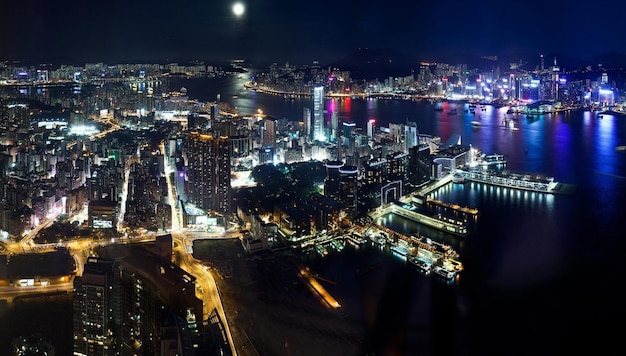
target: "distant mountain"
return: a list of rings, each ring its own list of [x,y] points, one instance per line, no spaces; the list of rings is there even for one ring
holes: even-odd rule
[[[464,53],[457,53],[441,57],[435,60],[435,62],[451,64],[451,65],[462,64],[466,64],[468,69],[478,69],[486,71],[499,67],[501,71],[505,71],[509,69],[514,65],[521,69],[525,70],[532,71],[541,67],[541,53],[513,53],[501,55],[487,56],[480,56]],[[587,61],[577,58],[560,54],[551,53],[543,54],[543,64],[545,68],[553,67],[555,58],[559,67],[563,69],[570,70],[582,67],[587,65]]]
[[[593,67],[597,66],[597,65],[601,64],[603,68],[626,68],[626,54],[622,53],[614,52],[609,53],[601,54],[594,57],[589,61],[589,65]]]
[[[469,70],[476,69],[486,70],[490,70],[494,68],[500,66],[502,69],[502,65],[506,63],[502,61],[500,57],[496,56],[486,57],[481,57],[473,54],[465,53],[452,53],[437,58],[429,62],[443,63],[453,65],[465,64]],[[508,63],[507,66],[508,69]]]
[[[386,49],[366,49],[359,49],[340,60],[328,65],[344,70],[350,71],[353,78],[370,80],[377,79],[381,80],[391,76],[406,76],[411,75],[411,70],[420,68],[418,59],[394,50]]]
[[[541,53],[513,53],[490,56],[480,56],[468,53],[453,53],[435,58],[418,58],[389,49],[360,49],[339,60],[328,65],[350,71],[353,78],[370,80],[375,79],[382,80],[390,76],[403,76],[410,75],[412,70],[416,73],[419,71],[419,65],[421,61],[438,63],[444,63],[452,65],[465,64],[468,70],[477,69],[484,71],[489,71],[499,67],[501,72],[509,70],[513,65],[522,70],[533,71],[541,67]],[[570,71],[590,65],[595,65],[602,62],[604,67],[613,66],[623,62],[626,68],[626,54],[612,53],[595,57],[591,62],[579,58],[553,53],[544,53],[543,58],[544,68],[549,68],[554,65],[555,58],[562,71]]]

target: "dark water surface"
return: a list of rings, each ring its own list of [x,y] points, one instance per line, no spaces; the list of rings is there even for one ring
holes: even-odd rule
[[[368,326],[370,348],[380,354],[440,354],[551,355],[585,351],[595,353],[617,354],[623,348],[618,342],[620,333],[613,323],[621,323],[626,315],[624,285],[624,226],[626,222],[626,152],[617,150],[615,146],[626,145],[626,118],[607,115],[599,118],[588,112],[550,114],[529,118],[523,115],[506,115],[506,109],[489,106],[473,115],[464,103],[443,103],[444,112],[435,112],[433,102],[346,99],[327,101],[327,111],[337,111],[340,119],[353,121],[364,129],[368,120],[374,118],[379,126],[415,120],[419,132],[439,136],[444,141],[453,134],[460,134],[463,142],[488,153],[503,153],[508,161],[506,169],[516,172],[541,173],[578,187],[573,195],[550,195],[493,187],[476,183],[450,184],[431,194],[433,198],[480,209],[476,230],[462,241],[450,236],[444,238],[459,249],[465,268],[455,286],[451,288],[422,275],[397,258],[375,249],[355,250],[350,247],[325,257],[305,257],[308,264],[319,273],[337,279],[339,284],[328,289],[351,314],[359,315]],[[243,113],[254,113],[258,109],[269,115],[296,121],[301,120],[303,107],[312,107],[312,99],[287,99],[247,91],[240,86],[246,78],[172,81],[172,87],[185,86],[191,98],[212,101],[217,95]],[[399,216],[388,216],[383,224],[405,232],[413,232],[419,227]],[[360,278],[355,276],[355,270],[373,261],[382,261],[382,267]],[[514,119],[515,130],[501,126],[504,117]],[[457,108],[458,115],[447,115],[450,108]],[[471,126],[471,121],[480,121],[480,127]]]

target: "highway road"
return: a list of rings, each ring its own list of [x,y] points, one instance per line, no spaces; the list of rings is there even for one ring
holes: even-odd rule
[[[171,175],[174,171],[171,168],[167,153],[163,142],[161,142],[160,147],[161,152],[165,158],[165,171],[166,183],[168,187],[168,195],[172,212],[172,226],[171,233],[179,266],[189,273],[196,277],[196,290],[197,294],[203,301],[203,320],[208,320],[211,312],[216,309],[224,326],[229,345],[231,349],[232,355],[237,355],[236,348],[234,344],[228,321],[223,308],[218,288],[214,278],[210,271],[199,261],[194,258],[192,254],[192,242],[196,237],[185,235],[182,230],[182,219],[178,208],[176,191],[172,183]]]

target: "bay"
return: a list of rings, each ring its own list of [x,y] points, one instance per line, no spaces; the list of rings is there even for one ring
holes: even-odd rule
[[[476,230],[463,241],[457,241],[465,268],[453,289],[437,284],[412,270],[404,263],[384,263],[384,269],[358,281],[361,288],[354,288],[354,270],[371,260],[371,254],[347,249],[335,255],[305,260],[319,273],[332,276],[341,282],[335,292],[343,304],[353,305],[365,322],[371,322],[371,349],[380,354],[489,354],[550,355],[584,351],[613,354],[619,349],[619,330],[612,326],[626,317],[624,278],[624,253],[623,222],[626,217],[626,152],[615,149],[626,144],[626,118],[607,115],[600,118],[589,112],[570,112],[530,117],[506,114],[506,108],[487,107],[472,114],[464,103],[444,102],[442,112],[434,111],[435,102],[372,99],[327,100],[326,112],[337,111],[341,120],[352,121],[365,130],[366,121],[374,118],[379,126],[415,121],[419,132],[441,137],[443,142],[453,134],[461,135],[462,142],[488,153],[503,153],[508,161],[506,169],[516,172],[539,173],[554,177],[556,181],[577,185],[574,195],[550,195],[493,187],[476,183],[450,184],[431,194],[433,198],[480,209]],[[260,109],[268,115],[295,121],[301,120],[303,107],[312,107],[312,98],[286,99],[243,89],[244,75],[213,79],[171,79],[172,88],[186,87],[190,97],[203,101],[223,100],[242,113],[253,113]],[[394,216],[389,226],[412,229],[411,222]],[[503,127],[503,118],[512,119],[516,129]],[[446,114],[455,107],[457,115]],[[367,315],[379,315],[373,321]],[[472,121],[479,121],[481,126],[472,125]]]

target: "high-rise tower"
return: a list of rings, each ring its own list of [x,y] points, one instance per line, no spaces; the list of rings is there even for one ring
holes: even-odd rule
[[[230,161],[230,139],[224,136],[218,137],[213,137],[212,135],[193,132],[188,136],[188,162],[189,200],[205,210],[215,211],[227,214],[231,212]]]
[[[265,147],[270,147],[275,148],[276,144],[276,136],[277,122],[275,118],[267,116],[263,121],[264,125],[263,124],[262,139],[262,145]]]
[[[307,107],[303,108],[303,113],[304,131],[303,136],[305,136],[307,140],[311,138],[311,113],[310,108]]]
[[[313,140],[325,141],[324,128],[324,119],[323,115],[324,101],[324,86],[315,86],[313,93]]]

